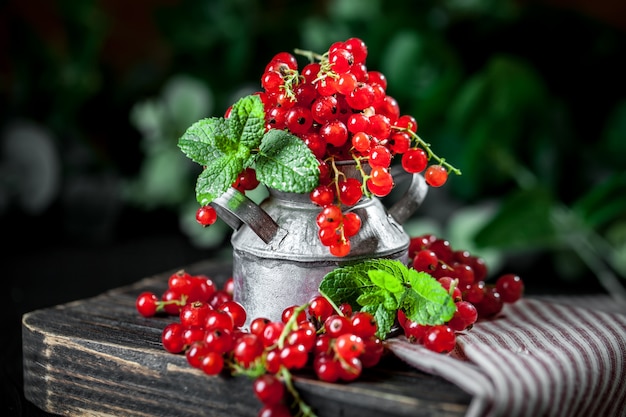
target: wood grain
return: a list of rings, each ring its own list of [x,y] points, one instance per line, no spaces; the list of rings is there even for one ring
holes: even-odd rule
[[[167,286],[167,279],[174,270],[143,279],[132,285],[112,290],[98,296],[28,313],[22,319],[25,397],[48,413],[70,416],[256,416],[261,406],[252,393],[252,381],[246,377],[210,377],[188,365],[184,356],[171,354],[162,349],[160,338],[163,327],[174,319],[170,317],[143,318],[135,310],[135,299],[141,291],[150,290],[160,294]],[[299,372],[295,377],[296,386],[304,399],[314,408],[319,416],[461,416],[465,414],[471,397],[457,387],[439,378],[424,374],[405,365],[392,356],[386,356],[377,367],[368,369],[356,382],[328,384],[315,379],[310,369]],[[186,268],[190,273],[206,273],[219,284],[230,275],[229,263],[203,262]]]

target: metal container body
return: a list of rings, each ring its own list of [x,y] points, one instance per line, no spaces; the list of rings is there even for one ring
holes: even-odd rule
[[[234,232],[231,240],[233,248],[233,276],[235,287],[235,299],[245,307],[250,318],[263,317],[273,320],[279,320],[284,309],[289,306],[304,304],[317,294],[320,282],[327,273],[338,267],[358,260],[370,258],[386,258],[400,260],[406,264],[409,239],[402,226],[391,217],[377,198],[364,199],[349,210],[358,214],[362,222],[361,231],[350,238],[351,250],[348,256],[341,258],[331,255],[328,248],[320,243],[317,233],[318,229],[315,220],[321,209],[310,202],[308,195],[296,195],[271,191],[270,197],[261,204],[261,208],[276,222],[284,232],[266,244],[247,224]]]
[[[362,224],[358,233],[350,238],[351,249],[348,256],[342,258],[334,257],[319,239],[316,218],[322,209],[310,201],[309,194],[284,193],[272,189],[268,198],[258,206],[243,194],[232,188],[211,203],[220,217],[235,230],[232,236],[234,296],[246,309],[249,323],[253,318],[262,317],[272,320],[280,320],[283,310],[288,306],[305,304],[318,293],[319,284],[326,274],[336,268],[362,259],[381,258],[399,260],[406,264],[408,260],[409,237],[401,225],[418,208],[425,197],[428,187],[420,174],[412,174],[406,192],[394,205],[387,209],[378,198],[364,198],[349,209],[359,215]],[[337,163],[344,176],[362,179],[353,161]],[[369,168],[365,164],[366,173]]]

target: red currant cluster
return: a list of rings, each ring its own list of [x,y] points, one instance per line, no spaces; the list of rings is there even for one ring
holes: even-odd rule
[[[244,328],[247,318],[246,310],[232,298],[232,280],[228,279],[223,289],[218,289],[210,278],[203,275],[194,276],[180,270],[169,278],[168,287],[160,299],[154,292],[143,292],[136,298],[136,308],[143,317],[151,317],[160,312],[179,317],[178,321],[167,324],[162,331],[161,342],[166,351],[177,354],[184,353],[189,364],[209,375],[216,375],[227,369],[236,374],[245,374],[254,377],[254,393],[264,405],[259,415],[291,415],[287,402],[288,394],[304,416],[308,407],[299,397],[291,382],[290,371],[301,369],[310,363],[319,379],[327,382],[351,381],[359,377],[363,369],[377,364],[383,353],[382,341],[376,336],[377,327],[373,316],[365,312],[353,312],[349,305],[343,303],[337,312],[327,299],[319,295],[303,306],[292,306],[284,309],[280,322],[257,317],[250,322],[249,329]]]
[[[382,197],[390,193],[395,183],[389,170],[394,155],[401,155],[401,165],[409,173],[424,172],[425,179],[429,185],[437,187],[445,183],[450,172],[460,173],[456,169],[434,154],[428,145],[417,134],[418,123],[413,116],[402,114],[396,100],[387,93],[387,79],[380,71],[367,70],[366,59],[368,52],[366,44],[360,38],[351,38],[344,41],[336,42],[322,55],[296,49],[295,54],[306,56],[310,61],[299,70],[297,59],[293,54],[286,52],[277,53],[266,66],[260,82],[264,91],[258,93],[264,105],[266,116],[266,129],[285,129],[302,139],[320,161],[320,184],[311,194],[311,201],[324,208],[318,220],[320,240],[336,256],[346,256],[350,251],[349,238],[360,229],[360,220],[356,214],[340,217],[336,213],[354,205],[366,194]],[[349,178],[337,168],[335,161],[355,160],[361,178]],[[330,215],[325,209],[332,206]],[[436,164],[428,165],[434,159]]]
[[[524,284],[520,277],[514,274],[505,274],[498,277],[494,284],[486,284],[487,268],[483,259],[473,255],[465,250],[454,250],[447,240],[429,234],[412,238],[409,248],[409,254],[414,269],[429,273],[438,280],[445,289],[449,291],[456,305],[455,314],[446,324],[434,326],[426,326],[413,322],[405,317],[402,311],[398,311],[398,321],[408,339],[415,343],[421,343],[427,348],[437,352],[449,352],[454,349],[456,342],[456,333],[471,328],[478,319],[492,317],[502,310],[504,303],[514,303],[522,297],[524,290]]]
[[[182,309],[188,304],[199,301],[206,302],[213,306],[219,305],[226,301],[231,300],[234,288],[232,278],[228,279],[223,288],[218,289],[210,277],[202,274],[196,275],[192,275],[183,270],[179,270],[171,275],[168,280],[168,288],[164,291],[160,297],[153,292],[147,291],[140,294],[136,300],[136,309],[143,317],[152,317],[159,313],[163,313],[171,315],[179,315]]]

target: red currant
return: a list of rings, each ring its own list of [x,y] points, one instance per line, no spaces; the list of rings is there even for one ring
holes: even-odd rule
[[[217,214],[215,210],[212,206],[207,205],[201,207],[197,209],[196,214],[196,221],[203,226],[208,226],[214,224],[217,219]]]
[[[427,168],[425,173],[424,178],[429,185],[433,187],[439,187],[445,184],[446,180],[447,182],[448,174],[446,168],[440,165],[432,165]]]

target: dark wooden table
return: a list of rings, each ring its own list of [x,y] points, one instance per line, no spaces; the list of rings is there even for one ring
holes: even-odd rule
[[[167,286],[167,279],[173,271],[166,271],[130,285],[108,291],[98,296],[31,312],[24,315],[22,322],[24,393],[27,399],[41,409],[49,413],[70,416],[255,416],[261,406],[252,393],[252,381],[245,377],[210,377],[188,365],[184,356],[170,354],[161,347],[160,338],[163,327],[175,319],[170,317],[143,318],[135,310],[135,299],[141,291],[150,290],[160,294]],[[294,377],[296,386],[302,396],[315,410],[319,416],[463,416],[471,399],[469,395],[445,380],[425,374],[407,366],[388,354],[377,367],[365,370],[361,378],[351,383],[325,383],[316,379],[310,370],[305,369]],[[185,267],[190,273],[206,273],[219,284],[229,277],[231,264],[207,261]]]

